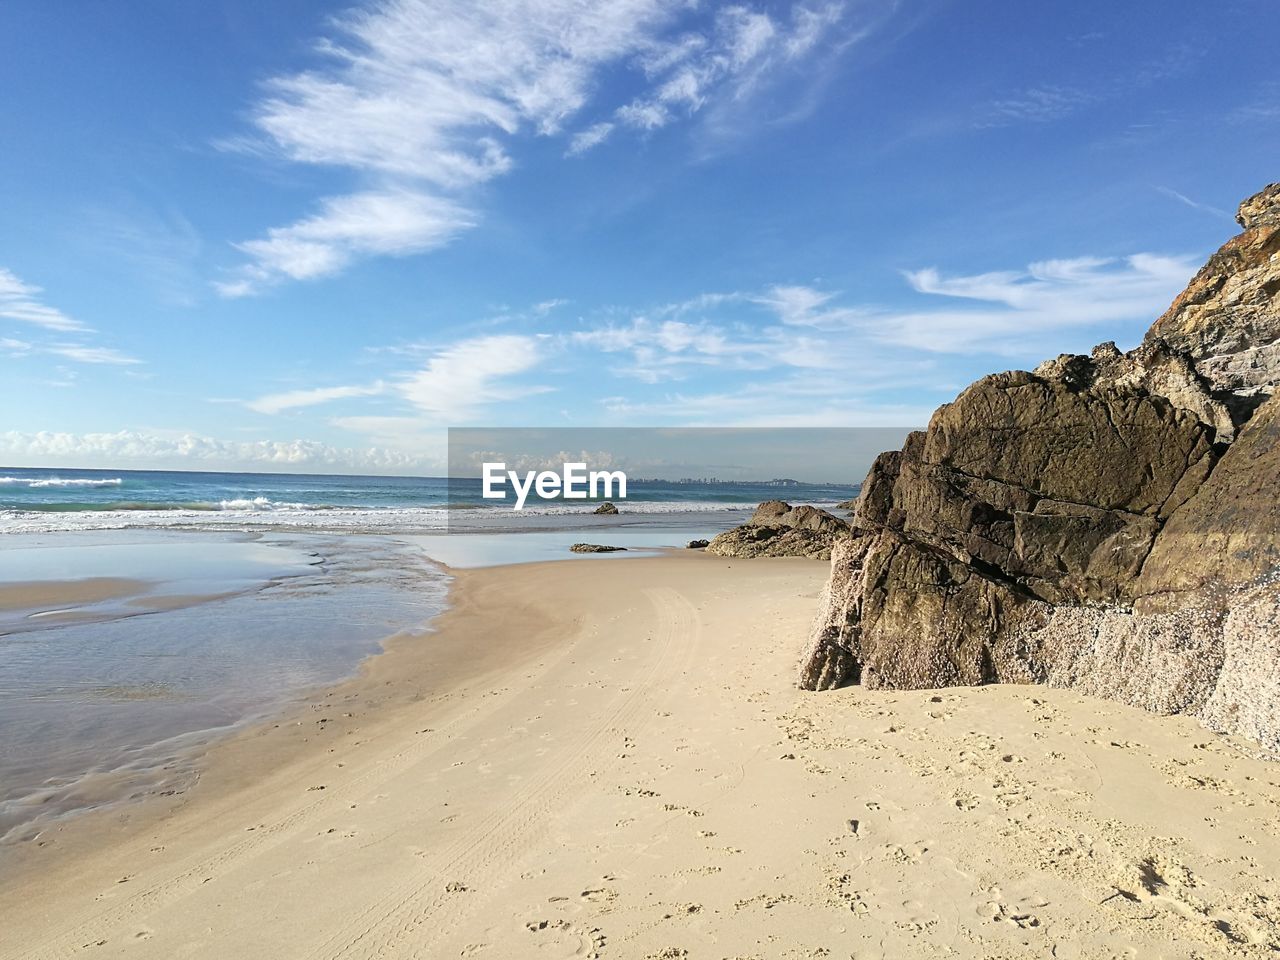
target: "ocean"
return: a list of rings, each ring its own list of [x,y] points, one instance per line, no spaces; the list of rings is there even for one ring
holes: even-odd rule
[[[285,474],[0,468],[0,534],[143,528],[278,529],[385,532],[433,532],[461,525],[516,530],[534,517],[561,517],[560,525],[573,525],[573,518],[590,512],[591,503],[532,499],[519,514],[503,503],[483,500],[479,480]],[[855,487],[845,484],[774,486],[765,483],[683,483],[645,481],[629,483],[625,515],[664,516],[676,523],[693,515],[738,512],[775,497],[828,506],[853,496]],[[556,522],[532,521],[540,529],[556,526]]]
[[[450,569],[543,560],[617,562],[713,535],[744,520],[759,501],[776,497],[829,506],[854,494],[850,485],[779,487],[766,484],[631,483],[617,516],[595,515],[592,503],[534,500],[522,511],[482,499],[479,483],[432,478],[0,468],[0,730],[0,868],[6,845],[37,841],[49,826],[68,816],[160,792],[182,792],[195,776],[199,757],[212,741],[271,716],[316,688],[341,681],[394,635],[430,643],[431,621],[446,607]],[[587,558],[568,552],[569,544],[584,539],[626,547],[627,551]]]

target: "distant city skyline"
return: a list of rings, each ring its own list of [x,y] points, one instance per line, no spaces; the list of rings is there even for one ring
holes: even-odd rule
[[[567,463],[584,463],[588,470],[623,470],[631,477],[677,482],[682,478],[716,476],[723,482],[764,482],[785,475],[808,484],[849,484],[861,482],[874,460],[882,451],[900,448],[908,431],[903,428],[781,427],[691,428],[574,427],[570,428],[453,428],[448,431],[448,476],[454,478],[481,478],[485,463],[501,462],[514,471],[559,471]]]
[[[1276,10],[1272,2],[1029,5],[1008,0],[976,5],[947,1],[762,0],[732,4],[405,0],[75,4],[12,0],[0,6],[0,206],[0,465],[442,475],[449,427],[923,427],[932,410],[977,377],[1113,340],[1129,348],[1235,226],[1234,204],[1280,175],[1280,114],[1271,64]]]

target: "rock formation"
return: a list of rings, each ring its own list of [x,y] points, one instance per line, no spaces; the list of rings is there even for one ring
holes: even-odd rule
[[[722,556],[748,558],[766,556],[797,556],[829,560],[834,542],[848,535],[848,524],[827,512],[807,505],[793,506],[781,500],[771,500],[760,504],[747,523],[716,536],[706,548],[707,552]]]
[[[592,512],[599,515],[617,515],[619,512],[618,508],[611,502],[605,502],[596,507]]]
[[[571,545],[570,551],[576,553],[588,554],[626,551],[626,547],[586,543],[584,542]]]
[[[926,431],[911,434],[902,450],[880,455],[863,485],[850,534],[834,545],[831,578],[801,668],[801,686],[820,690],[854,680],[880,687],[913,688],[993,682],[1038,682],[1068,686],[1163,713],[1193,713],[1209,726],[1280,747],[1280,396],[1272,400],[1280,374],[1280,187],[1273,184],[1240,206],[1241,233],[1218,250],[1136,348],[1126,354],[1105,343],[1086,356],[1064,355],[1034,370],[986,376],[934,414]]]

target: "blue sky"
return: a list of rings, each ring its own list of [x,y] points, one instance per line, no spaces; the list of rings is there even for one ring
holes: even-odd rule
[[[441,467],[445,426],[913,426],[975,378],[1111,339],[1130,347],[1213,249],[1235,232],[1235,203],[1280,175],[1280,89],[1272,64],[1280,12],[1272,0],[1212,3],[839,2],[717,4],[650,0],[402,0],[353,6],[311,0],[81,3],[5,0],[0,18],[0,463],[26,465],[262,469],[420,473]]]

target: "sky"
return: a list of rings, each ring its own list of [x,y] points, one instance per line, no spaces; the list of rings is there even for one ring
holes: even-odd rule
[[[4,0],[0,23],[0,465],[430,474],[444,464],[446,427],[916,426],[977,377],[1111,341],[1130,348],[1213,250],[1236,232],[1235,204],[1280,176],[1280,86],[1272,64],[1280,10],[1273,0],[1029,3],[1024,0],[783,0],[722,4],[683,0],[382,0],[355,5],[307,0],[95,3]]]

